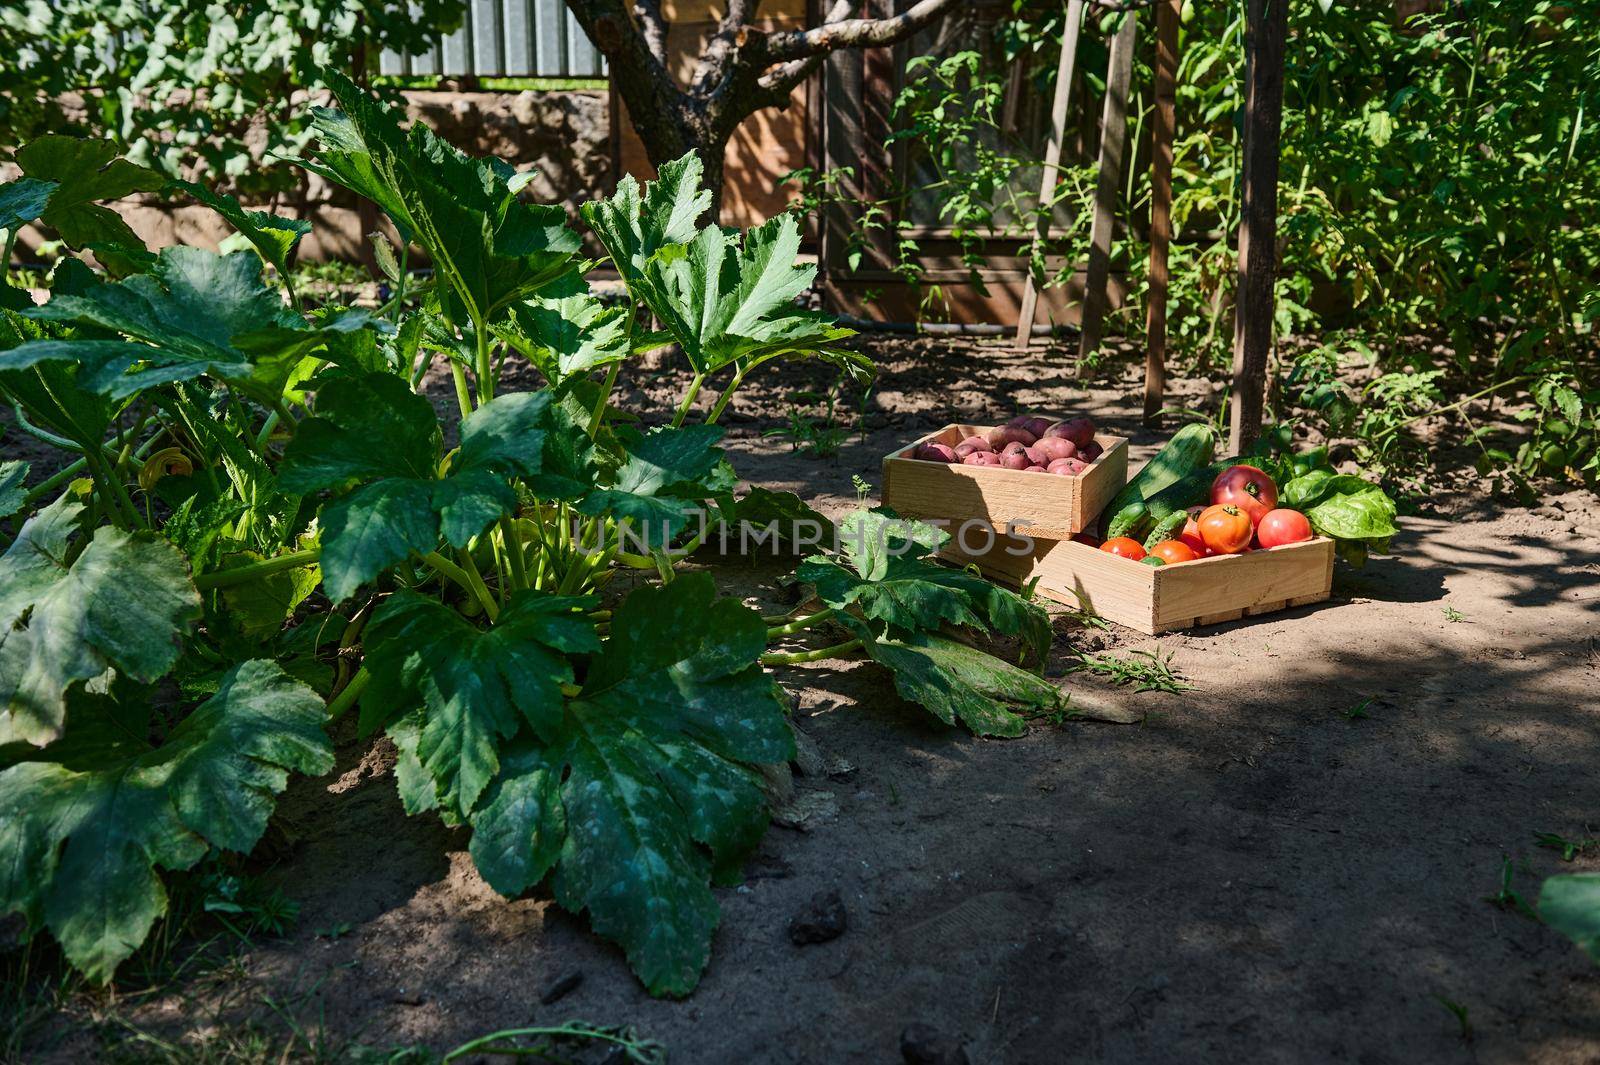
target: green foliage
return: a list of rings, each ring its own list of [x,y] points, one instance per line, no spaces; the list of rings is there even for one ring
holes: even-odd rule
[[[465,5],[459,0],[308,0],[232,0],[224,4],[193,0],[147,5],[104,0],[56,0],[6,5],[0,12],[0,52],[9,58],[0,72],[0,144],[23,145],[49,132],[109,138],[133,162],[169,177],[206,177],[256,199],[286,187],[294,175],[287,167],[270,165],[269,154],[292,155],[306,143],[310,116],[298,94],[323,87],[319,71],[329,68],[367,74],[384,48],[419,54],[461,23]],[[122,193],[97,192],[89,199],[113,199]]]
[[[23,413],[22,428],[75,454],[78,479],[27,490],[23,465],[0,469],[0,505],[24,514],[0,568],[0,661],[7,665],[0,731],[0,903],[52,932],[75,965],[107,981],[167,908],[160,870],[188,869],[211,849],[249,850],[291,771],[321,773],[331,764],[322,725],[359,705],[362,734],[385,730],[401,752],[394,775],[405,809],[470,829],[469,853],[495,889],[516,895],[548,880],[557,900],[620,944],[652,993],[687,994],[703,970],[719,915],[711,885],[733,882],[768,821],[758,765],[793,756],[785,699],[764,667],[796,659],[766,649],[834,619],[857,635],[851,646],[893,669],[902,694],[983,734],[1017,735],[1025,712],[1061,702],[1052,683],[940,632],[949,625],[1017,638],[1040,661],[1050,633],[1039,607],[927,557],[938,537],[916,529],[910,555],[868,542],[805,563],[829,608],[775,627],[675,561],[737,522],[826,523],[794,495],[756,489],[741,497],[716,422],[747,373],[775,357],[812,358],[863,373],[865,360],[836,346],[849,332],[794,306],[812,271],[795,263],[798,232],[789,217],[742,235],[699,223],[707,197],[689,160],[662,167],[662,180],[587,207],[628,280],[630,299],[609,308],[590,292],[561,210],[522,202],[508,167],[467,157],[329,73],[340,110],[317,112],[318,172],[379,204],[405,242],[380,254],[380,269],[399,288],[413,244],[435,265],[437,280],[402,291],[378,314],[333,306],[306,314],[286,272],[303,223],[249,212],[215,191],[188,189],[231,221],[254,250],[91,246],[115,281],[70,257],[54,271],[48,303],[0,312],[0,397]],[[630,358],[670,340],[680,344],[689,378],[670,425],[645,423],[610,402]],[[418,388],[427,364],[448,360],[459,416],[444,420]],[[51,208],[57,192],[29,176],[0,188],[12,217]],[[538,367],[548,387],[500,393],[509,358]],[[721,393],[704,419],[688,420],[697,390],[711,380]],[[649,574],[622,596],[607,593],[622,568]],[[877,528],[886,517],[858,514],[847,529]],[[640,327],[646,313],[668,325],[664,335]]]
[[[199,604],[181,555],[166,543],[111,528],[97,529],[87,544],[77,544],[82,506],[62,499],[28,519],[0,563],[0,745],[17,742],[43,746],[60,737],[65,726],[67,691],[75,684],[96,679],[110,671],[149,683],[164,675],[178,658],[182,633],[198,618]]]
[[[1600,963],[1600,873],[1577,873],[1554,876],[1545,880],[1540,891],[1538,911],[1544,922],[1572,940],[1594,960]]]
[[[75,693],[68,733],[47,751],[9,766],[0,778],[0,912],[18,912],[52,932],[73,964],[95,981],[107,982],[118,964],[134,951],[166,908],[166,895],[155,869],[189,869],[212,847],[248,852],[264,830],[276,796],[284,788],[290,771],[319,774],[333,767],[332,749],[323,733],[321,699],[269,662],[252,660],[227,673],[216,692],[153,747],[142,740],[151,728],[149,703],[141,697]]]

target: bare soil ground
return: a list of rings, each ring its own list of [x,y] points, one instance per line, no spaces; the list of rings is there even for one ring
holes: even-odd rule
[[[1039,723],[1016,741],[980,741],[902,703],[874,666],[832,661],[784,671],[802,726],[834,761],[832,774],[797,781],[815,811],[801,829],[774,827],[750,865],[747,883],[720,892],[723,922],[701,987],[685,1001],[650,1000],[613,949],[543,895],[500,899],[472,871],[463,835],[401,813],[384,749],[347,742],[332,777],[295,784],[281,822],[294,845],[269,873],[302,905],[296,930],[139,1007],[136,1022],[176,1044],[252,1015],[270,1028],[289,1018],[331,1040],[446,1049],[499,1028],[582,1019],[635,1026],[685,1063],[1311,1061],[1600,1062],[1600,972],[1569,942],[1526,916],[1490,904],[1509,861],[1513,889],[1532,902],[1544,875],[1600,866],[1592,851],[1567,866],[1534,835],[1600,836],[1600,500],[1574,492],[1530,510],[1482,496],[1471,476],[1457,476],[1404,524],[1395,555],[1337,571],[1332,602],[1159,639],[1062,627],[1049,673],[1080,689],[1100,683],[1066,669],[1074,648],[1116,654],[1159,648],[1195,689],[1179,695],[1096,689],[1147,717],[1142,725]],[[811,459],[759,434],[784,423],[789,392],[822,384],[814,370],[787,368],[749,387],[729,420],[736,465],[751,482],[798,491],[833,513],[854,503],[853,474],[877,483],[881,455],[947,420],[1085,411],[1132,440],[1140,462],[1160,443],[1138,425],[1135,376],[1119,370],[1083,389],[1066,360],[1023,360],[994,344],[874,341],[885,368],[858,433],[831,459]],[[777,605],[784,561],[703,559],[728,591]],[[830,943],[796,947],[787,929],[817,893],[839,892],[849,928]],[[85,1060],[98,1044],[58,1025],[36,1060]],[[668,400],[678,377],[635,382],[636,400]],[[549,1005],[540,998],[571,973],[582,982]],[[902,1035],[917,1025],[926,1057],[908,1055]],[[1444,1003],[1464,1009],[1468,1031]]]

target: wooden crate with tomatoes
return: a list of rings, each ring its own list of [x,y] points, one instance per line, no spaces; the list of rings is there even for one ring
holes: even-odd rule
[[[1337,537],[1349,555],[1385,543],[1393,532],[1394,505],[1378,486],[1328,467],[1325,452],[1212,463],[1213,437],[1204,426],[1186,427],[1108,503],[1094,533],[1080,533],[1074,538],[1044,535],[1035,529],[956,530],[942,554],[954,563],[975,565],[990,578],[1020,587],[1033,582],[1039,594],[1149,634],[1212,624],[1319,602],[1330,597]]]

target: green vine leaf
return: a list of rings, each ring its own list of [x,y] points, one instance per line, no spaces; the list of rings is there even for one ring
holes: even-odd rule
[[[906,700],[922,706],[948,725],[962,724],[979,736],[1017,737],[1026,731],[1026,721],[1018,711],[1043,712],[1059,708],[1065,701],[1060,691],[1049,681],[964,643],[931,633],[919,633],[899,640],[875,636],[869,627],[845,615],[844,624],[863,641],[863,647],[869,657],[892,671],[897,692]]]
[[[702,188],[703,164],[697,155],[689,153],[660,167],[656,180],[645,183],[643,194],[633,175],[623,175],[612,198],[584,203],[580,208],[580,215],[591,228],[632,290],[643,279],[646,263],[668,245],[685,244],[695,238],[698,219],[711,207],[711,191]]]
[[[526,729],[499,754],[500,771],[468,816],[474,832],[469,852],[486,880],[501,894],[519,895],[552,873],[555,896],[568,910],[588,912],[595,931],[620,943],[651,993],[684,995],[694,987],[706,961],[719,912],[708,882],[728,879],[758,841],[767,823],[764,795],[752,764],[792,758],[793,746],[780,694],[756,661],[765,646],[765,625],[756,613],[730,599],[718,599],[709,574],[686,574],[664,586],[638,588],[616,609],[606,646],[590,658],[581,692],[566,701],[557,729],[545,737]]]
[[[35,139],[15,152],[15,159],[26,178],[54,185],[39,213],[22,221],[39,220],[56,229],[64,242],[76,249],[97,242],[143,247],[143,243],[117,213],[97,201],[116,200],[133,193],[158,191],[167,181],[161,174],[118,157],[115,142],[51,134]],[[40,190],[35,186],[29,191],[28,200],[36,202]]]
[[[339,493],[320,513],[324,589],[337,603],[409,556],[434,551],[441,536],[454,547],[464,547],[488,525],[517,505],[508,477],[539,473],[550,404],[545,393],[509,393],[482,405],[461,422],[461,444],[445,476],[439,476],[441,433],[432,405],[399,378],[384,373],[331,380],[318,394],[317,415],[301,424],[285,453],[278,480],[286,490],[303,494],[323,490]]]
[[[702,501],[716,495],[722,487],[718,473],[724,451],[716,446],[724,434],[719,426],[696,425],[677,428],[658,428],[643,434],[627,430],[619,436],[627,454],[611,486],[594,491],[578,503],[577,510],[588,515],[607,515],[631,522],[633,536],[651,546],[662,546],[684,529]]]
[[[57,286],[49,303],[22,312],[30,318],[92,326],[122,334],[126,339],[32,339],[0,354],[0,369],[13,370],[50,362],[76,363],[79,387],[120,400],[151,387],[212,375],[271,403],[277,400],[302,358],[327,344],[329,335],[365,326],[365,313],[342,315],[314,328],[284,305],[276,289],[263,283],[261,258],[248,250],[222,255],[196,248],[177,246],[163,249],[147,272],[116,281],[91,278],[67,292]]]
[[[271,264],[284,276],[288,273],[288,261],[295,247],[303,237],[311,232],[312,226],[308,220],[289,218],[243,208],[236,198],[228,194],[216,192],[201,184],[184,181],[173,181],[169,187],[180,189],[218,213],[242,235],[257,251],[263,260]]]
[[[1539,896],[1538,913],[1546,924],[1572,940],[1596,963],[1600,963],[1600,873],[1590,872],[1552,876],[1544,881]]]
[[[501,336],[524,354],[551,384],[558,385],[570,378],[625,360],[631,355],[628,327],[629,309],[621,307],[607,307],[591,294],[583,293],[554,299],[534,298],[512,307],[511,316],[515,328],[502,329]]]
[[[499,768],[498,749],[525,724],[546,741],[560,734],[563,702],[562,687],[575,679],[567,655],[600,650],[594,627],[580,612],[595,607],[596,599],[523,592],[514,595],[492,628],[481,630],[444,604],[406,590],[391,596],[375,614],[367,630],[365,666],[373,678],[361,701],[362,731],[372,731],[397,714],[425,708],[411,753],[434,788],[434,806],[457,814],[471,809]]]
[[[182,556],[170,544],[107,527],[99,529],[75,560],[70,551],[82,506],[61,499],[27,521],[0,561],[0,745],[21,741],[41,747],[62,735],[69,687],[96,679],[113,669],[137,681],[152,682],[166,673],[177,660],[182,636],[200,615],[200,601]]]
[[[199,706],[154,750],[136,737],[108,743],[108,736],[142,737],[149,729],[149,705],[126,706],[104,696],[74,694],[73,725],[59,745],[46,752],[54,761],[24,761],[0,772],[0,913],[23,913],[32,928],[48,927],[73,965],[95,982],[107,983],[118,965],[137,949],[168,904],[157,869],[181,870],[193,866],[212,846],[246,853],[258,841],[291,770],[317,776],[333,768],[333,751],[323,731],[324,706],[315,693],[270,662],[255,659],[224,674],[217,693]]]
[[[571,273],[580,244],[560,205],[528,204],[515,195],[527,178],[500,161],[470,158],[444,141],[420,122],[403,131],[398,110],[380,104],[340,72],[326,69],[319,74],[332,91],[340,110],[313,108],[313,125],[320,143],[318,162],[300,161],[303,166],[372,201],[392,219],[404,239],[422,245],[448,289],[440,292],[443,313],[455,324],[488,327],[510,306]]]

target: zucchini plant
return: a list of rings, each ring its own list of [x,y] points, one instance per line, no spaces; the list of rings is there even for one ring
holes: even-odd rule
[[[522,177],[500,161],[468,157],[329,71],[337,107],[314,112],[315,150],[300,164],[374,202],[401,237],[377,256],[395,291],[381,308],[302,307],[292,286],[292,250],[308,228],[193,185],[168,188],[214,207],[252,247],[223,254],[182,246],[149,251],[83,188],[116,196],[148,176],[89,147],[53,144],[50,155],[100,159],[93,182],[49,166],[0,188],[0,219],[8,230],[42,218],[103,268],[65,257],[42,306],[6,286],[0,342],[0,391],[21,430],[66,451],[61,469],[39,479],[20,461],[0,467],[0,518],[11,519],[0,564],[0,913],[19,913],[91,978],[107,981],[166,911],[161,871],[188,869],[210,850],[251,851],[291,773],[328,772],[333,721],[362,738],[386,733],[399,752],[394,775],[405,810],[471,829],[470,854],[487,883],[508,896],[541,886],[619,946],[652,994],[687,994],[703,972],[719,913],[711,886],[735,881],[769,818],[757,766],[789,759],[794,742],[773,668],[858,653],[889,669],[902,696],[981,735],[1017,735],[1028,712],[1057,710],[1065,697],[1043,678],[959,638],[960,630],[1015,636],[1037,668],[1051,635],[1043,610],[1022,597],[932,561],[940,532],[861,510],[796,571],[812,606],[770,618],[724,595],[687,556],[736,524],[823,519],[793,495],[738,487],[717,423],[740,384],[772,359],[818,359],[860,376],[872,369],[828,318],[794,307],[814,268],[796,264],[799,230],[787,215],[742,235],[701,219],[710,201],[693,156],[583,208],[582,219],[623,280],[626,298],[608,303],[590,289],[580,238],[560,208],[521,200]],[[669,345],[688,363],[681,398],[669,411],[624,412],[611,401],[619,375],[636,354]],[[444,419],[420,390],[429,365],[449,367],[455,407]],[[537,370],[540,388],[504,389],[517,362]],[[433,267],[425,281],[406,268],[417,253]]]

